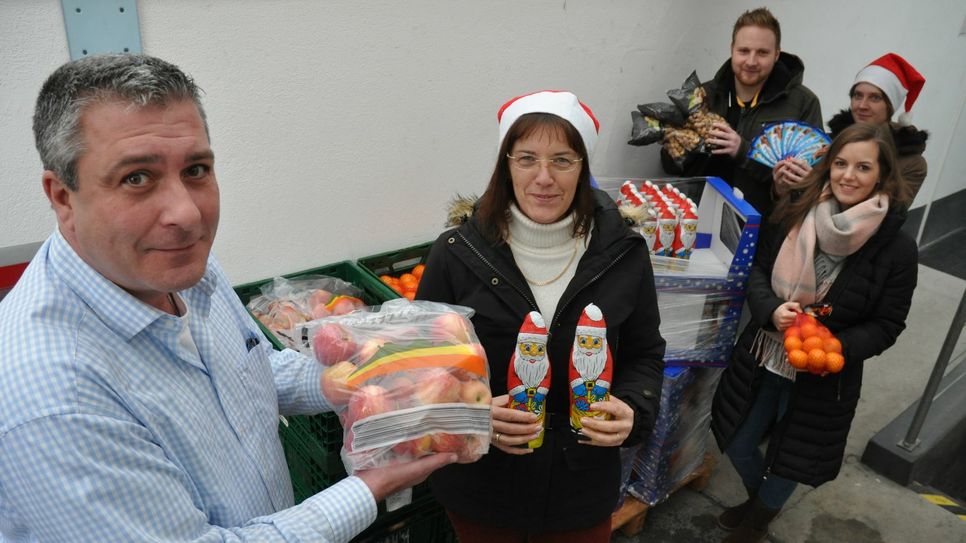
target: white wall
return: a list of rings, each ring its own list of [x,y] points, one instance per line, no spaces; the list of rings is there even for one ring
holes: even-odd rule
[[[429,241],[441,230],[447,200],[455,193],[481,193],[495,159],[497,108],[510,96],[545,88],[570,88],[596,111],[603,128],[592,166],[596,176],[661,176],[656,148],[629,147],[630,111],[640,102],[659,101],[694,68],[703,79],[710,78],[727,56],[731,27],[738,14],[760,2],[608,1],[370,1],[140,0],[139,5],[143,52],[173,61],[195,77],[204,90],[222,193],[222,219],[216,250],[234,281],[241,282]],[[847,104],[846,92],[857,69],[888,50],[905,55],[928,79],[915,111],[915,123],[933,133],[926,154],[932,170],[921,193],[940,197],[964,189],[962,153],[945,153],[950,141],[964,142],[966,120],[954,131],[966,76],[966,38],[958,36],[966,14],[962,0],[939,1],[913,7],[910,2],[774,2],[769,6],[783,23],[783,48],[804,57],[807,83],[821,99],[825,119]],[[43,240],[55,225],[39,185],[41,167],[33,147],[30,124],[35,95],[47,74],[69,58],[59,1],[0,2],[0,248]]]

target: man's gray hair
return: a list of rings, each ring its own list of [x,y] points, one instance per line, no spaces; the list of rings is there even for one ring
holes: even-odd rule
[[[78,187],[76,164],[85,147],[80,132],[80,119],[85,107],[92,104],[117,101],[137,107],[158,106],[184,100],[193,100],[208,133],[208,128],[205,113],[200,100],[201,91],[189,76],[172,64],[151,56],[130,54],[108,54],[85,57],[62,65],[45,82],[38,96],[33,121],[35,141],[44,168],[57,174],[67,188],[76,192]]]

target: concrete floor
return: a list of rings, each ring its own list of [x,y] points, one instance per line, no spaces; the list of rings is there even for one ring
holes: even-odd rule
[[[891,349],[866,363],[863,393],[849,438],[844,465],[837,479],[818,488],[799,487],[777,519],[772,523],[768,541],[775,543],[905,543],[921,541],[966,542],[966,522],[954,514],[926,501],[914,491],[881,477],[859,461],[868,440],[921,396],[966,285],[963,279],[920,265],[919,280],[905,331]],[[717,542],[727,534],[716,526],[715,518],[723,509],[744,499],[740,481],[727,459],[721,458],[711,439],[712,452],[720,459],[707,488],[700,493],[686,487],[648,511],[643,531],[632,538],[615,531],[611,543]],[[966,358],[966,337],[964,333],[954,351],[950,369]]]

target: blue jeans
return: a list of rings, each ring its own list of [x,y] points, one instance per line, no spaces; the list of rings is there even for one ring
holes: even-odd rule
[[[764,458],[759,446],[766,431],[786,413],[793,385],[793,382],[762,368],[763,375],[762,382],[752,406],[746,418],[738,428],[731,443],[725,451],[746,487],[751,492],[757,491],[759,499],[769,508],[775,510],[781,509],[796,487],[798,483],[770,473],[765,479],[765,469]]]

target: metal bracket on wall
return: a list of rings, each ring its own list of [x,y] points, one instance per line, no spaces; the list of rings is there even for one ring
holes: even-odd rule
[[[142,49],[136,0],[61,0],[71,60],[98,53],[140,53]]]

